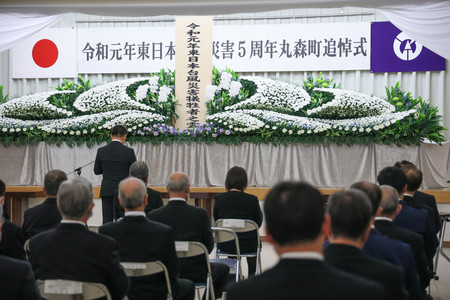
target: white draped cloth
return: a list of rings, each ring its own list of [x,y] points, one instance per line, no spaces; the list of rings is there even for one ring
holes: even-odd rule
[[[49,26],[61,18],[64,13],[75,12],[100,15],[121,16],[188,15],[213,15],[301,8],[323,8],[353,6],[378,8],[391,22],[417,41],[443,57],[450,60],[450,0],[442,1],[405,0],[401,1],[395,0],[346,0],[323,0],[319,1],[307,0],[282,0],[278,1],[256,0],[192,0],[188,1],[174,0],[155,0],[115,1],[111,3],[100,0],[92,0],[82,4],[75,0],[67,0],[63,2],[55,0],[46,1],[46,5],[40,5],[39,1],[33,2],[21,0],[8,0],[0,4],[0,52],[11,48],[18,42]]]

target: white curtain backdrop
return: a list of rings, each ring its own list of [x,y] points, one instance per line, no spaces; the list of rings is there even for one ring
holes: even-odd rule
[[[319,1],[305,0],[286,0],[282,1],[252,0],[227,1],[219,0],[192,0],[188,1],[170,0],[138,0],[132,1],[112,0],[107,3],[99,0],[82,1],[76,0],[68,0],[64,2],[53,0],[47,1],[46,5],[20,0],[4,0],[0,5],[0,52],[10,48],[17,42],[49,26],[61,18],[62,13],[75,12],[100,15],[121,16],[188,15],[212,15],[280,10],[296,8],[337,7],[351,6],[356,7],[371,7],[381,9],[382,13],[395,25],[422,44],[445,58],[450,60],[450,0],[442,1],[428,1],[424,4],[424,0],[377,0],[323,0]]]
[[[396,7],[381,9],[379,9],[390,21],[392,23],[398,28],[405,32],[411,37],[434,52],[450,60],[450,1],[446,1],[444,2],[406,7]]]
[[[0,52],[7,50],[12,47],[17,43],[30,37],[36,33],[50,26],[62,18],[64,14],[53,15],[47,16],[39,14],[27,13],[26,14],[20,13],[0,13]]]

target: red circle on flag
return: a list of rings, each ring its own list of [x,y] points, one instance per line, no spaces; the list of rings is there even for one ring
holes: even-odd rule
[[[58,49],[55,43],[48,39],[42,39],[35,44],[32,51],[32,56],[35,63],[42,68],[46,68],[50,67],[55,64],[58,58]]]

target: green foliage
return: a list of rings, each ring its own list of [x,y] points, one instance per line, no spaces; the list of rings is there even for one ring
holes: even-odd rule
[[[3,85],[0,85],[0,104],[6,103],[8,99],[9,95],[10,94],[6,94],[4,97],[3,92]]]
[[[333,100],[334,96],[333,94],[314,90],[317,88],[341,88],[341,84],[333,83],[333,79],[324,79],[321,72],[316,80],[312,75],[308,75],[306,80],[303,81],[303,87],[306,91],[311,97],[311,104],[304,108],[304,111],[318,107],[324,104]]]
[[[90,90],[91,86],[90,80],[88,80],[84,81],[81,76],[82,75],[78,75],[77,82],[70,81],[66,79],[63,79],[63,82],[59,84],[58,85],[55,89],[61,91],[66,91],[68,90],[75,91],[78,95],[84,92]]]

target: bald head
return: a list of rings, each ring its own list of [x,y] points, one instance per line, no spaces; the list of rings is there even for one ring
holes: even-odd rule
[[[189,193],[190,184],[190,180],[188,176],[184,173],[180,172],[175,172],[170,175],[168,179],[167,188],[169,195],[169,196],[174,197],[174,196],[183,197],[187,196]]]
[[[123,205],[125,209],[130,210],[135,210],[140,207],[143,206],[145,199],[147,195],[147,191],[145,185],[143,181],[137,178],[133,177],[128,177],[120,182],[119,187],[119,198]]]

